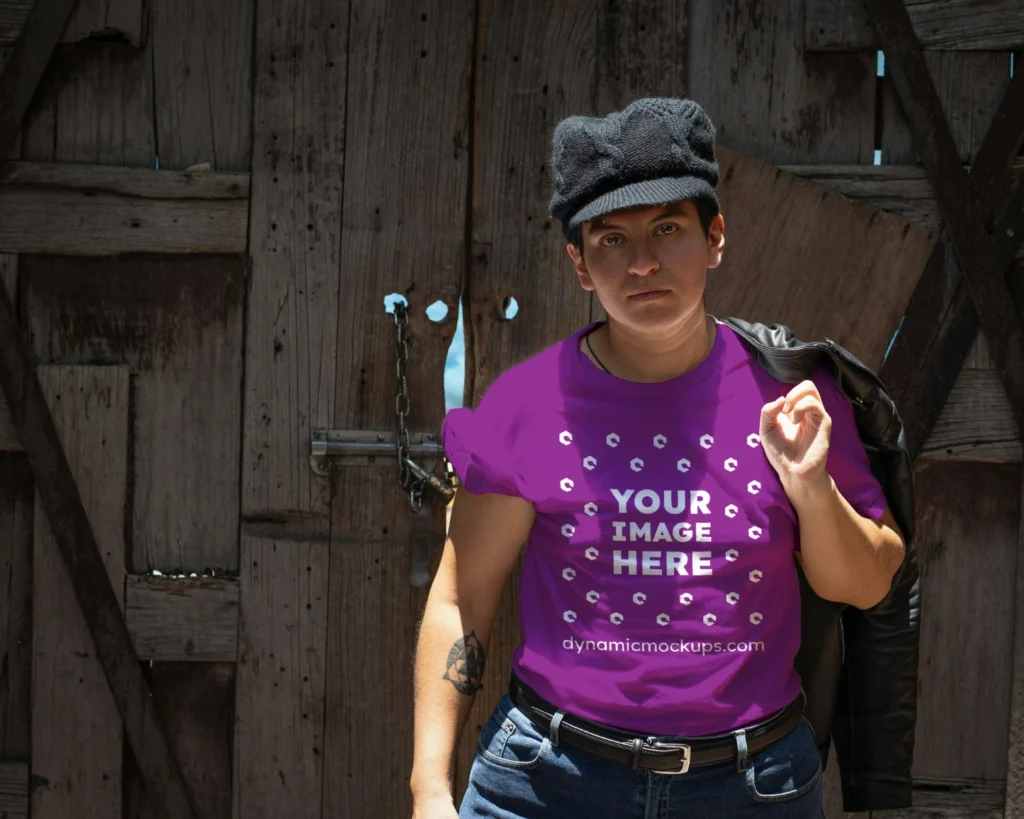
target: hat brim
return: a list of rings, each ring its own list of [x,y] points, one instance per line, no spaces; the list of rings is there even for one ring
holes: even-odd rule
[[[715,190],[706,180],[695,177],[667,177],[658,179],[644,180],[627,185],[604,194],[590,202],[574,214],[566,225],[566,232],[574,231],[586,222],[615,211],[641,206],[651,206],[662,205],[694,198],[707,198],[718,204],[718,199]]]

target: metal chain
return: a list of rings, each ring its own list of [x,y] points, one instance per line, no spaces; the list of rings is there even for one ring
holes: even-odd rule
[[[406,423],[410,408],[407,380],[407,372],[409,348],[404,333],[408,323],[408,310],[404,303],[398,302],[393,306],[397,333],[396,373],[398,382],[398,393],[396,397],[396,412],[399,424],[397,454],[399,469],[399,482],[402,488],[408,491],[410,503],[415,512],[419,512],[427,489],[447,505],[453,496],[458,484],[458,477],[448,459],[444,458],[444,479],[439,478],[413,461],[410,456],[411,443]]]
[[[394,314],[397,331],[397,347],[396,370],[398,382],[398,391],[395,404],[399,427],[397,456],[398,460],[400,485],[409,492],[410,504],[415,512],[420,511],[422,504],[424,480],[413,478],[407,462],[410,456],[410,440],[405,418],[409,414],[410,404],[407,388],[407,368],[409,348],[403,332],[408,324],[408,314],[406,304],[397,301],[394,305]]]

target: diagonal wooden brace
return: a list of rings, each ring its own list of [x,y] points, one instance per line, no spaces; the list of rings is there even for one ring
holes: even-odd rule
[[[0,285],[0,387],[6,397],[16,429],[33,472],[36,488],[72,583],[73,588],[124,726],[124,731],[145,784],[154,813],[162,819],[188,819],[197,816],[161,724],[93,532],[59,438],[6,288]],[[0,78],[0,157],[4,157],[17,134],[33,94],[76,5],[76,0],[38,0]]]
[[[865,0],[886,57],[886,61],[911,128],[917,150],[921,156],[953,249],[960,263],[962,274],[1004,384],[1022,439],[1024,435],[1024,334],[1003,275],[1006,265],[1000,266],[991,240],[985,230],[981,212],[975,202],[968,177],[963,167],[920,45],[914,32],[904,4],[890,0]]]
[[[965,359],[976,339],[980,327],[977,313],[962,276],[951,282],[947,276],[947,260],[951,257],[958,274],[955,256],[947,247],[948,240],[944,237],[936,246],[911,299],[892,347],[880,371],[880,375],[900,409],[912,458],[916,458],[927,440],[950,394]],[[1003,183],[1024,138],[1024,72],[1017,72],[1007,89],[974,161],[970,175],[971,191],[978,211],[988,219],[991,213],[999,213],[995,205],[1001,197]],[[991,233],[997,266],[1004,271],[1010,266],[1024,236],[1024,185],[1020,185]]]

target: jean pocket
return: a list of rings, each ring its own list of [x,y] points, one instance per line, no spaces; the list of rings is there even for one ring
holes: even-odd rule
[[[817,748],[812,728],[805,718],[787,735],[751,757],[745,774],[747,794],[755,801],[774,803],[795,800],[809,793],[819,785],[822,775],[821,757]]]
[[[535,768],[542,763],[552,747],[549,738],[542,735],[529,719],[504,696],[494,710],[481,734],[478,746],[478,753],[484,760],[501,767],[517,770],[527,770]]]

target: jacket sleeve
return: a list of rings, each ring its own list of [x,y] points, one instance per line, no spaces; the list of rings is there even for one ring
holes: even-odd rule
[[[832,734],[840,764],[844,811],[859,811],[910,808],[912,783],[911,772],[915,735],[919,645],[920,582],[914,539],[913,473],[902,425],[890,398],[870,371],[851,370],[866,403],[856,410],[857,423],[872,466],[907,544],[904,560],[885,599],[868,611],[847,607],[842,616],[846,649]],[[870,376],[875,388],[865,390],[863,380]]]

